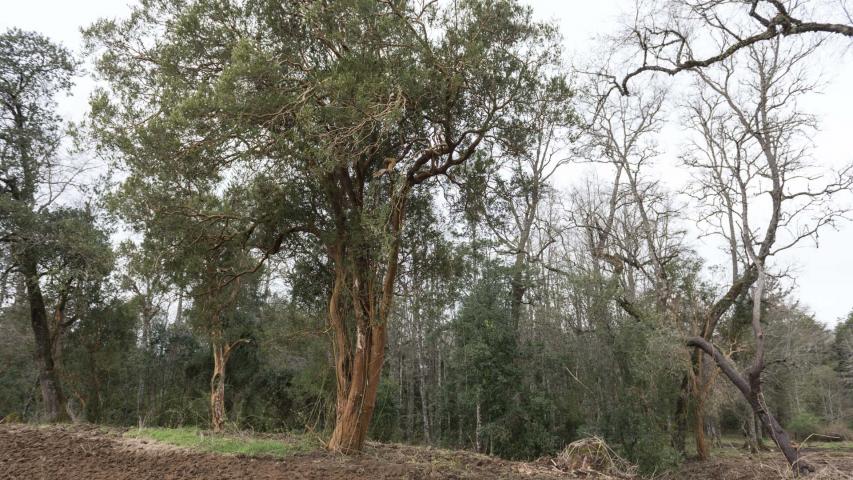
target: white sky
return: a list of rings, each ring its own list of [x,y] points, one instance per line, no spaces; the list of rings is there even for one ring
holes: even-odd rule
[[[831,326],[853,309],[853,224],[845,223],[839,231],[825,230],[820,234],[819,248],[808,242],[797,249],[785,253],[780,262],[793,266],[798,274],[797,293],[802,302],[812,310],[818,320]],[[81,44],[80,28],[102,17],[118,17],[127,12],[129,2],[122,0],[88,0],[80,1],[58,0],[1,0],[0,5],[0,32],[12,27],[37,31],[79,52]],[[822,95],[811,98],[804,104],[809,111],[817,115],[822,128],[815,138],[815,159],[823,165],[841,165],[853,160],[853,96],[848,87],[853,83],[853,54],[849,53],[832,58],[825,73],[826,86]],[[524,0],[533,6],[537,16],[559,22],[570,58],[581,59],[590,55],[596,43],[591,39],[596,35],[612,33],[618,26],[618,16],[633,5],[633,0]],[[661,144],[667,150],[660,160],[662,177],[683,178],[683,172],[678,171],[676,157],[681,140],[676,125],[664,130]],[[81,120],[87,109],[87,97],[93,86],[91,79],[83,78],[78,81],[72,97],[60,100],[60,113],[70,120]],[[587,174],[586,167],[571,167],[564,170],[558,182],[565,185]],[[689,239],[704,255],[713,254],[714,246]]]

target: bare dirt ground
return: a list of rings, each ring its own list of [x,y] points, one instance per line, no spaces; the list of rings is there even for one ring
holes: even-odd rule
[[[531,463],[513,462],[467,452],[398,445],[370,444],[363,454],[356,456],[341,456],[322,451],[294,455],[285,459],[259,458],[198,453],[149,441],[124,437],[118,430],[107,430],[93,426],[37,426],[13,424],[0,426],[0,479],[54,480],[75,479],[107,480],[142,479],[184,480],[193,479],[255,479],[259,480],[342,479],[556,479],[592,478],[558,471],[546,460]],[[707,463],[687,463],[681,470],[662,477],[666,479],[763,480],[778,479],[785,469],[777,454],[770,452],[751,458],[740,456],[724,456]],[[833,471],[843,475],[853,472],[853,451],[809,451],[809,460],[823,469],[832,464]],[[828,476],[820,478],[846,478]]]
[[[312,479],[540,479],[568,478],[546,468],[469,453],[395,445],[370,445],[363,454],[356,456],[343,456],[321,451],[291,456],[285,459],[255,458],[198,453],[124,437],[118,432],[107,431],[93,426],[34,426],[14,424],[0,426],[0,479],[55,480],[65,479],[122,480],[161,479],[165,480],[226,479],[289,480]]]
[[[777,451],[767,451],[754,455],[738,450],[727,450],[719,454],[715,454],[708,462],[688,461],[677,471],[661,476],[658,480],[775,480],[793,478],[781,454]],[[853,480],[853,451],[827,448],[805,448],[801,451],[806,461],[816,468],[816,473],[803,478],[809,480]]]

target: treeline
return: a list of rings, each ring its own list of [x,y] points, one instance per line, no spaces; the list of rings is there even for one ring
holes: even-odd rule
[[[599,435],[648,472],[679,463],[691,449],[704,459],[723,433],[741,435],[746,449],[776,443],[796,468],[805,469],[787,434],[849,436],[853,423],[853,313],[830,332],[797,303],[779,256],[842,218],[853,177],[809,165],[806,145],[816,125],[796,100],[813,90],[807,60],[818,44],[770,39],[701,72],[686,104],[670,104],[671,94],[653,82],[631,96],[619,96],[603,76],[581,82],[563,68],[558,32],[515,1],[462,1],[450,5],[396,1],[276,2],[250,1],[142,2],[127,19],[97,21],[84,34],[102,88],[93,94],[88,121],[69,130],[55,112],[55,100],[81,72],[78,58],[39,34],[10,29],[0,37],[0,156],[0,260],[0,414],[9,419],[157,426],[192,425],[269,431],[303,429],[322,432],[332,450],[359,451],[366,437],[477,450],[509,458],[537,458],[584,436]],[[680,193],[666,189],[654,164],[668,109],[677,110],[688,133],[679,157],[692,176]],[[596,163],[598,173],[564,192],[554,188],[555,176],[569,164]],[[696,232],[718,239],[728,261],[700,257],[689,239]],[[80,157],[106,160],[111,174],[95,179]]]

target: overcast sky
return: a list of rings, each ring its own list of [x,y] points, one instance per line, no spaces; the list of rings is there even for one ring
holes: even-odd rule
[[[853,224],[842,224],[839,231],[822,230],[818,247],[809,242],[794,250],[786,252],[779,262],[793,267],[798,274],[796,292],[802,302],[812,310],[818,320],[831,326],[853,309]],[[99,18],[121,16],[127,12],[129,2],[121,0],[39,0],[19,1],[5,0],[0,16],[0,31],[12,27],[38,31],[78,51],[81,45],[79,29]],[[849,88],[853,83],[853,55],[849,53],[831,59],[825,72],[826,85],[822,92],[802,104],[811,113],[818,115],[822,128],[815,138],[815,159],[824,165],[840,165],[853,161],[853,96]],[[569,57],[578,64],[594,50],[593,36],[613,32],[618,26],[617,20],[622,12],[634,3],[630,0],[527,0],[540,18],[556,21],[561,27]],[[678,146],[682,143],[677,126],[665,129],[661,144],[666,150],[659,161],[662,177],[685,178],[677,163]],[[88,94],[94,83],[86,78],[79,80],[73,96],[60,101],[60,111],[68,119],[80,119],[86,112]],[[589,167],[573,166],[562,171],[558,184],[567,185],[590,174]],[[690,243],[697,246],[701,253],[714,257],[712,261],[725,262],[724,257],[715,254],[716,246],[692,237]]]

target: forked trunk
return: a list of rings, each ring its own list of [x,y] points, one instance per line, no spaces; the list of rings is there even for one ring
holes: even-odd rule
[[[381,285],[377,284],[376,259],[368,258],[359,248],[348,249],[350,237],[344,231],[329,251],[335,266],[334,281],[329,300],[328,318],[334,336],[333,341],[337,384],[336,393],[336,424],[326,448],[333,451],[351,453],[360,451],[366,438],[374,410],[384,357],[387,333],[386,324],[392,304],[398,263],[400,236],[405,208],[407,187],[394,194],[389,224],[391,237],[391,244],[384,261]],[[349,315],[353,317],[355,328],[348,328]]]
[[[360,344],[356,348],[350,382],[338,376],[336,411],[336,424],[328,444],[330,450],[346,453],[359,452],[363,447],[374,411],[383,356],[385,331],[384,326],[375,326],[367,332],[357,332]]]
[[[210,384],[210,399],[211,427],[213,431],[218,433],[222,431],[227,419],[225,405],[226,366],[231,353],[239,344],[247,342],[249,340],[242,339],[229,344],[224,343],[221,339],[221,331],[215,335],[212,344],[214,363],[214,367]]]
[[[329,317],[334,333],[334,346],[337,384],[336,397],[336,424],[326,448],[347,454],[361,451],[367,435],[374,410],[384,355],[386,336],[384,318],[374,314],[375,310],[364,307],[370,303],[369,294],[362,296],[364,285],[360,279],[361,275],[357,272],[347,272],[342,261],[336,261],[336,277],[329,305]],[[342,297],[346,278],[350,279],[356,322],[354,343],[350,341],[346,326],[346,314],[343,308]]]

